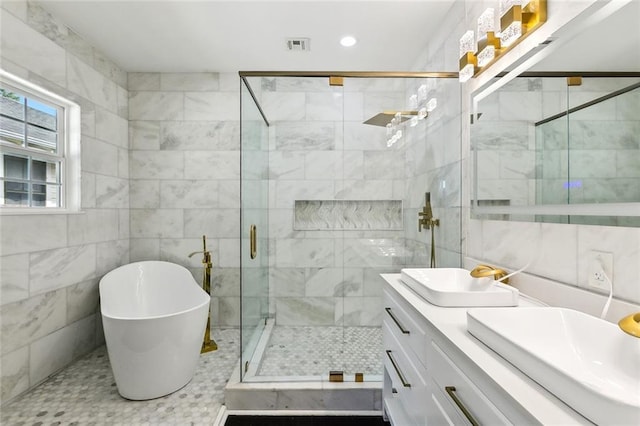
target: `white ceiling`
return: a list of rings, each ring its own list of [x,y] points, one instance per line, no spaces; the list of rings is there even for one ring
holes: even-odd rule
[[[40,4],[126,71],[145,72],[184,72],[256,70],[320,71],[392,71],[409,70],[455,0],[331,1],[255,1],[233,0],[183,1],[45,0]],[[285,40],[290,37],[306,37],[311,39],[311,52],[289,52]],[[351,48],[343,48],[338,41],[346,34],[355,36],[359,43]]]

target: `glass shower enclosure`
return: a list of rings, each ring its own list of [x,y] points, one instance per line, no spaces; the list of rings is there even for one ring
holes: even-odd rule
[[[430,192],[435,214],[441,216],[441,226],[435,232],[439,266],[460,266],[460,125],[459,121],[460,95],[455,73],[408,73],[404,74],[346,73],[331,78],[327,73],[241,73],[241,377],[244,382],[299,381],[382,381],[382,282],[379,273],[397,273],[404,266],[428,266],[431,236],[426,232],[418,233],[417,214],[423,207],[426,192]],[[446,151],[449,155],[433,155],[434,148]]]

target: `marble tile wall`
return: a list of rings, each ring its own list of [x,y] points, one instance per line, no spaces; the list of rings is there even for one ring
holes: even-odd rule
[[[240,140],[238,75],[233,73],[129,73],[129,131],[131,260],[165,260],[180,264],[191,269],[197,281],[202,282],[201,254],[188,258],[189,253],[202,250],[202,235],[207,236],[207,249],[211,251],[214,265],[212,273],[212,324],[219,326],[239,326],[240,286],[239,276],[240,192]]]
[[[404,230],[395,226],[388,230],[355,226],[351,229],[342,229],[328,211],[318,212],[326,226],[322,229],[294,225],[296,204],[329,200],[340,206],[361,206],[365,211],[393,200],[405,200],[404,162],[404,148],[397,146],[390,149],[386,147],[386,130],[382,127],[363,125],[363,121],[384,110],[404,107],[404,83],[400,80],[392,82],[373,79],[345,79],[344,87],[330,87],[324,78],[263,78],[256,83],[262,107],[270,122],[268,160],[269,195],[270,275],[271,312],[277,324],[298,325],[337,325],[364,326],[381,325],[381,284],[376,275],[381,272],[398,271],[404,259]],[[402,218],[393,219],[401,224]]]
[[[1,67],[5,70],[73,101],[81,105],[81,172],[82,186],[81,213],[71,214],[4,215],[0,217],[0,291],[1,403],[5,402],[34,386],[103,342],[98,304],[98,281],[106,272],[129,261],[129,215],[128,100],[126,85],[128,75],[35,2],[11,1],[0,4],[0,43]]]

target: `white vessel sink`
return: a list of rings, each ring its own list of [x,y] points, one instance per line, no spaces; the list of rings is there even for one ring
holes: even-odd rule
[[[435,305],[447,307],[460,307],[517,306],[519,293],[517,289],[495,281],[489,278],[472,278],[469,271],[461,268],[409,268],[401,270],[401,281],[426,300]]]
[[[640,424],[640,339],[625,334],[616,325],[581,312],[568,309],[548,308],[523,308],[505,309],[501,308],[471,309],[467,311],[467,324],[469,332],[527,375],[592,422],[603,425]]]

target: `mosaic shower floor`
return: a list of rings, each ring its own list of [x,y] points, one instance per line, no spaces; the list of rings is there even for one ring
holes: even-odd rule
[[[224,388],[238,362],[239,352],[239,329],[214,329],[212,334],[220,349],[201,356],[196,372],[192,381],[179,391],[164,397],[146,401],[131,401],[123,399],[118,394],[109,363],[105,346],[100,347],[32,390],[3,407],[0,416],[0,424],[16,426],[23,425],[37,426],[50,425],[212,425],[224,400]]]
[[[308,326],[288,326],[276,325],[273,329],[260,365],[257,372],[257,376],[311,376],[322,375],[327,376],[330,370],[341,370],[350,375],[360,371],[366,375],[383,375],[382,344],[382,331],[380,327],[346,327]]]

